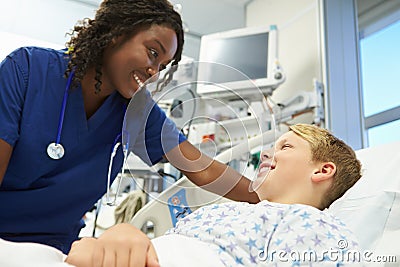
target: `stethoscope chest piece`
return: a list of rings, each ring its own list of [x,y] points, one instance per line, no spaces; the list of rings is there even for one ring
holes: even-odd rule
[[[64,156],[65,152],[65,151],[62,145],[60,144],[54,143],[50,143],[47,148],[47,153],[50,158],[55,159],[60,159]]]

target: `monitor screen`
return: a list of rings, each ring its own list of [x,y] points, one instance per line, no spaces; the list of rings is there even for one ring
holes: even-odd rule
[[[221,97],[236,95],[245,97],[253,94],[255,90],[260,90],[267,94],[271,94],[274,89],[284,81],[284,75],[277,62],[277,30],[275,26],[269,27],[251,27],[205,35],[201,38],[198,75],[198,80],[205,82],[197,84],[197,94],[202,95]]]
[[[209,51],[202,57],[201,61],[211,62],[215,62],[227,65],[241,71],[251,79],[258,79],[267,77],[268,73],[267,70],[268,64],[267,60],[268,46],[268,32],[237,37],[209,39],[208,43]],[[230,82],[237,81],[241,76],[235,75],[225,76],[219,75],[211,70],[210,73],[210,78],[216,82]],[[211,69],[214,65],[210,65]]]

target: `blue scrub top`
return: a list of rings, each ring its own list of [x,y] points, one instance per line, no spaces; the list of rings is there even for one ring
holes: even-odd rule
[[[60,143],[64,146],[65,154],[61,160],[53,160],[48,156],[46,151],[48,144],[56,140],[59,120],[66,83],[64,73],[69,59],[64,50],[59,51],[34,47],[25,47],[12,52],[0,65],[0,138],[13,146],[13,152],[0,189],[0,238],[13,241],[36,242],[53,246],[67,253],[72,242],[77,239],[80,230],[83,226],[82,217],[106,191],[108,166],[114,141],[121,131],[127,102],[117,91],[111,94],[91,118],[86,119],[81,88],[76,88],[69,91]],[[131,141],[132,151],[149,164],[153,164],[160,160],[165,153],[185,139],[167,118],[164,113],[147,94],[146,101],[150,112],[141,119],[142,130],[140,124],[131,136],[136,137]],[[112,174],[113,179],[122,168],[123,156],[120,148],[114,159]],[[169,136],[168,140],[172,140],[168,146],[161,145],[165,136]],[[162,136],[160,125],[168,125]]]

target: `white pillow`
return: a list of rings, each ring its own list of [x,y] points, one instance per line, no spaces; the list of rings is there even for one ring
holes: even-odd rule
[[[359,239],[361,247],[365,249],[375,249],[379,248],[385,250],[389,245],[395,241],[393,238],[388,239],[388,232],[400,231],[400,173],[399,169],[400,163],[400,142],[395,142],[389,144],[363,149],[356,152],[358,159],[362,162],[363,177],[339,199],[332,203],[328,210],[342,220],[355,234]],[[398,240],[396,248],[400,247]]]
[[[396,199],[396,192],[381,192],[376,195],[356,198],[343,198],[333,203],[328,210],[337,217],[341,219],[353,232],[359,240],[361,248],[368,250],[374,249],[381,238],[384,232],[387,221],[395,199]],[[396,208],[400,210],[400,206]]]
[[[384,232],[380,240],[377,240],[375,251],[378,254],[383,255],[394,256],[396,257],[398,266],[400,265],[400,193],[396,193],[395,199],[394,199],[390,213],[386,222]]]
[[[391,191],[400,192],[400,172],[399,168],[400,164],[400,141],[356,151],[357,158],[361,161],[363,177],[350,189],[346,193],[344,197],[350,197],[354,198],[374,195],[384,191]]]

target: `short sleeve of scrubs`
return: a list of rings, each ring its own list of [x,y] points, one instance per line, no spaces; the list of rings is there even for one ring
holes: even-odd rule
[[[186,139],[180,132],[172,121],[166,117],[166,115],[162,109],[157,105],[151,97],[149,92],[145,90],[141,90],[134,96],[129,104],[124,121],[124,133],[127,138],[123,142],[129,141],[129,150],[141,158],[147,165],[152,165],[160,161],[165,154],[178,145]]]
[[[19,133],[18,128],[24,101],[24,96],[26,92],[27,82],[27,65],[28,63],[23,49],[18,49],[5,58],[0,65],[0,138],[2,139],[11,145],[14,146],[18,138]]]

